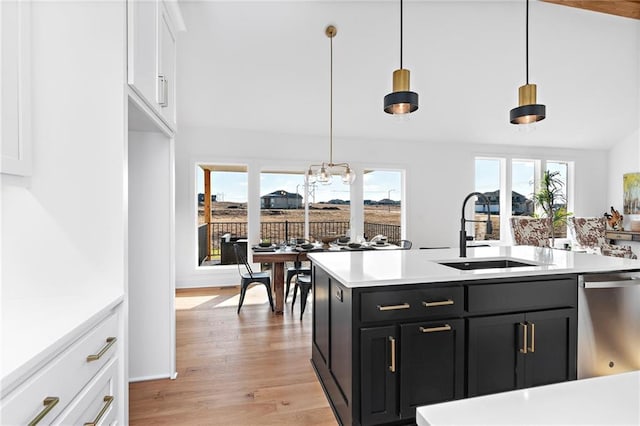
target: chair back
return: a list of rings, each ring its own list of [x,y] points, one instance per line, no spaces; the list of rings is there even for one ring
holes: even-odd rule
[[[233,247],[240,276],[243,277],[244,273],[243,273],[241,265],[244,265],[244,267],[252,279],[254,278],[252,269],[250,265],[247,260],[246,256],[242,250],[239,244],[235,243],[234,242]]]
[[[549,227],[551,222],[549,218],[542,218],[524,217],[521,216],[517,217],[511,217],[510,221],[515,245],[526,245],[542,247],[549,247],[550,245],[549,241],[550,235]]]
[[[569,223],[575,239],[579,246],[587,248],[601,247],[606,244],[606,239],[605,235],[606,229],[606,222],[604,217],[570,217]]]

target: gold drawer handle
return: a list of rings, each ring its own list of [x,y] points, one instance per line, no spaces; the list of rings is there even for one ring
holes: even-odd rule
[[[422,302],[423,306],[428,307],[444,306],[449,305],[454,305],[454,301],[450,299],[447,299],[449,300],[430,302],[424,301]]]
[[[87,358],[87,362],[95,361],[100,359],[109,349],[117,340],[117,338],[115,337],[108,337],[106,340],[106,345],[96,354],[88,355]]]
[[[112,403],[115,397],[108,395],[103,397],[104,404],[102,408],[98,414],[93,422],[88,422],[84,423],[84,426],[96,426],[109,408]]]
[[[446,324],[443,326],[426,328],[424,327],[419,327],[420,332],[424,333],[437,332],[445,331],[449,331],[453,328],[448,324]]]
[[[391,353],[391,364],[389,367],[390,372],[395,373],[396,371],[396,349],[395,340],[393,337],[389,336],[390,347]]]
[[[535,353],[535,324],[533,323],[528,324],[531,326],[531,345],[529,348],[529,352],[534,353]]]
[[[522,328],[523,332],[523,343],[522,347],[519,351],[521,352],[519,353],[527,354],[527,340],[528,340],[527,336],[527,332],[528,328],[526,323],[521,323],[519,324]]]
[[[407,303],[402,303],[404,304],[396,305],[385,305],[387,306],[382,305],[378,305],[377,308],[380,311],[400,310],[405,309],[409,309],[411,304]]]
[[[54,407],[59,401],[59,397],[47,397],[43,400],[44,408],[32,421],[28,423],[28,426],[34,426],[38,424]]]

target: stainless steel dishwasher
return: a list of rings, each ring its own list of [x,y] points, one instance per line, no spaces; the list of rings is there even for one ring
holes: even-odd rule
[[[578,305],[578,379],[613,374],[640,369],[640,270],[631,272],[583,274],[579,276]]]

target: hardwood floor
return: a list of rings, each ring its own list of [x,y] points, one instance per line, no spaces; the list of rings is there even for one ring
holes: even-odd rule
[[[256,285],[249,290],[240,314],[236,314],[239,288],[179,289],[176,294],[177,379],[140,382],[130,384],[130,425],[162,424],[186,425],[337,425],[336,421],[310,363],[311,351],[311,303],[307,304],[303,319],[299,320],[299,294],[293,315],[289,298],[284,315],[273,315],[269,308],[264,287]]]

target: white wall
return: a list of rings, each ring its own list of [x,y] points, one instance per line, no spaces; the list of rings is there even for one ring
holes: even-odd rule
[[[357,168],[389,168],[406,170],[406,192],[403,198],[406,211],[406,237],[414,242],[414,247],[429,246],[458,246],[458,235],[461,204],[466,194],[474,190],[474,157],[479,156],[505,156],[509,157],[576,161],[575,215],[600,215],[607,199],[607,174],[606,151],[518,147],[518,140],[529,136],[514,130],[514,145],[508,146],[461,144],[442,144],[372,140],[334,140],[334,160],[348,161]],[[235,284],[237,271],[232,267],[197,268],[197,231],[195,172],[197,162],[243,164],[248,165],[250,177],[262,169],[290,169],[305,170],[310,163],[325,159],[328,148],[328,138],[318,138],[299,135],[270,134],[237,130],[190,128],[182,127],[176,139],[176,287]],[[257,190],[249,195],[255,205],[259,206],[259,195]]]
[[[124,169],[125,100],[123,86],[125,79],[124,31],[125,5],[113,2],[32,2],[32,119],[33,173],[30,178],[2,176],[2,298],[5,303],[8,299],[37,296],[50,297],[71,293],[94,292],[104,287],[124,289],[125,273],[123,199]]]

